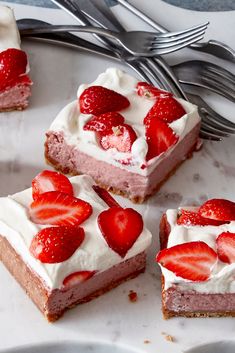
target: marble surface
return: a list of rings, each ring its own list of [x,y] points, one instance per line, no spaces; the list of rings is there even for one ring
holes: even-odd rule
[[[235,10],[235,4],[234,0],[222,0],[224,1],[218,0],[162,0],[164,1],[175,6],[176,6],[192,10],[201,11],[226,11]],[[9,2],[30,5],[47,7],[56,8],[56,6],[49,0],[9,0]],[[112,0],[113,3],[116,0]]]
[[[148,253],[148,260],[146,273],[91,302],[80,306],[70,311],[60,320],[54,324],[48,324],[4,267],[0,265],[1,288],[0,295],[0,326],[1,330],[0,351],[8,347],[40,343],[69,341],[111,343],[137,353],[179,353],[203,343],[234,338],[235,322],[232,318],[212,319],[189,319],[179,318],[163,321],[161,311],[160,286],[160,273],[154,259],[159,246],[158,239],[158,226],[161,213],[168,208],[200,203],[208,198],[219,197],[232,199],[235,194],[235,173],[234,138],[229,138],[219,143],[205,142],[202,150],[195,154],[193,158],[185,162],[175,174],[166,182],[157,195],[151,198],[146,204],[133,206],[141,213],[154,238],[153,243]],[[29,186],[33,177],[42,169],[46,168],[43,156],[44,133],[60,109],[75,97],[78,84],[91,81],[102,71],[115,64],[108,60],[76,51],[23,40],[23,47],[30,56],[31,74],[34,83],[30,107],[27,111],[1,114],[0,119],[0,194],[4,196],[21,190]],[[174,29],[209,19],[211,24],[206,37],[224,40],[230,45],[234,46],[234,13],[224,12],[211,14],[197,13],[182,9],[177,9],[159,0],[156,7],[156,0],[148,0],[148,8],[143,0],[135,0],[139,7],[146,10],[155,20],[160,19],[164,26]],[[54,23],[66,22],[75,23],[69,16],[60,10],[30,7],[13,4],[17,19],[27,16],[37,18]],[[234,105],[214,95],[204,95],[212,106],[235,122],[234,113]],[[118,17],[122,19],[127,27],[149,29],[133,16],[117,6],[113,10]],[[201,54],[185,50],[167,57],[169,62],[174,63],[183,59],[204,58]],[[138,302],[129,303],[128,294],[131,289],[138,293]],[[119,202],[124,206],[131,206],[130,202],[120,197]],[[227,68],[234,70],[233,66],[228,63],[222,62]],[[167,340],[167,334],[174,338],[173,342]],[[129,71],[129,69],[120,65],[115,65]],[[222,63],[213,57],[213,62]]]

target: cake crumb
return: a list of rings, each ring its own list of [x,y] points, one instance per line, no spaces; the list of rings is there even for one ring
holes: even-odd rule
[[[145,339],[144,342],[144,344],[148,344],[152,342],[151,341],[147,339]]]
[[[171,335],[168,334],[164,332],[161,333],[167,341],[171,342],[175,342],[175,338]]]
[[[138,296],[136,292],[132,290],[130,290],[128,296],[130,301],[132,302],[136,302],[138,300]]]

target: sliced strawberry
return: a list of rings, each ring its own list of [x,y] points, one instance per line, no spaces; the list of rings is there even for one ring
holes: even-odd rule
[[[178,101],[176,101],[174,97],[170,96],[164,97],[160,96],[159,98],[150,110],[144,120],[144,125],[148,125],[150,120],[155,119],[157,119],[170,123],[181,118],[184,114],[185,116],[186,112],[182,106]]]
[[[137,87],[137,94],[140,96],[142,96],[149,99],[155,99],[159,97],[168,97],[172,96],[172,93],[165,91],[151,85],[146,82],[138,82]]]
[[[108,191],[102,188],[97,185],[93,185],[93,188],[94,190],[103,201],[110,207],[120,207],[120,206],[116,200],[112,197]]]
[[[82,243],[85,236],[84,231],[82,228],[75,226],[61,226],[59,227],[51,227],[45,228],[38,232],[31,242],[30,248],[30,252],[35,258],[39,260],[43,263],[57,263],[62,262],[70,258],[77,249]]]
[[[111,133],[106,135],[102,135],[100,139],[100,144],[102,148],[106,150],[111,148],[115,148],[120,152],[127,152],[131,151],[131,148],[133,143],[137,138],[137,136],[135,132],[131,126],[127,124],[123,124],[112,128],[112,132]]]
[[[124,117],[120,114],[116,112],[107,112],[109,113],[105,113],[98,116],[94,116],[87,122],[83,128],[84,130],[93,131],[106,134],[111,133],[112,133],[112,128],[119,125],[124,123]]]
[[[214,226],[218,226],[225,223],[226,222],[223,222],[211,219],[205,218],[201,216],[196,212],[181,209],[181,214],[178,219],[177,222],[178,225],[195,226],[206,226],[210,225]]]
[[[62,288],[67,290],[68,289],[75,286],[76,285],[85,281],[92,277],[96,272],[97,271],[77,271],[79,272],[75,272],[67,276],[63,281],[63,283]]]
[[[167,248],[159,252],[156,258],[156,260],[160,265],[173,272],[176,276],[192,281],[204,281],[208,280],[211,274],[211,271],[217,260],[217,255],[213,249],[209,247],[206,243],[199,241],[182,244]]]
[[[235,233],[227,232],[223,232],[218,236],[216,240],[217,250],[218,256],[221,261],[230,264],[235,262]]]
[[[164,122],[160,120],[156,119],[151,119],[151,120],[148,126],[146,126],[146,138],[148,145],[148,152],[146,157],[147,161],[159,155],[163,152],[167,151],[171,146],[177,143],[179,138],[169,126]]]
[[[29,209],[29,213],[31,220],[35,223],[40,224],[63,225],[78,225],[85,221],[92,213],[92,206],[84,200],[76,198],[67,194],[57,191],[51,191],[39,195],[36,200],[32,202]]]
[[[99,115],[104,113],[116,111],[120,111],[128,107],[130,103],[128,99],[122,95],[114,91],[101,86],[91,86],[84,90],[79,99],[80,109],[81,113],[86,114],[90,114]]]
[[[223,199],[213,199],[206,201],[199,209],[199,214],[203,217],[221,221],[234,221],[235,219],[235,203],[231,201]]]
[[[27,57],[25,52],[21,50],[13,48],[10,48],[0,53],[0,90],[1,90],[9,86],[11,86],[11,82],[13,81],[15,82],[17,78],[21,75],[25,74],[26,70],[27,62]]]
[[[110,248],[117,253],[122,257],[125,257],[126,254],[136,241],[141,233],[143,229],[143,221],[141,215],[136,211],[130,208],[124,209],[120,207],[113,207],[100,213],[98,217],[98,225],[100,229],[102,234]]]
[[[35,177],[32,181],[32,195],[34,200],[41,194],[50,191],[59,191],[70,195],[73,196],[73,189],[72,185],[69,180],[66,176],[60,173],[48,170],[44,170]]]

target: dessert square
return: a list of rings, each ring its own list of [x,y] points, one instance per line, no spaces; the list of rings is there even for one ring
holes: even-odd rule
[[[0,112],[25,109],[28,105],[28,99],[31,94],[31,88],[32,82],[28,76],[29,66],[27,56],[25,52],[20,49],[20,38],[13,12],[9,7],[0,5]]]
[[[160,236],[161,250],[158,254],[156,260],[161,267],[162,273],[162,309],[164,318],[168,319],[175,316],[194,317],[212,317],[235,316],[235,207],[235,203],[224,199],[211,199],[199,207],[182,207],[179,209],[169,209],[162,217],[160,227]]]
[[[144,271],[146,263],[146,250],[151,242],[151,234],[144,226],[141,214],[130,208],[122,208],[106,191],[94,185],[92,178],[88,176],[77,176],[70,179],[59,173],[51,171],[43,171],[33,179],[31,188],[7,197],[0,198],[0,258],[6,267],[49,321],[55,321],[69,308],[81,303],[89,301]]]
[[[95,180],[97,184],[110,191],[127,197],[134,202],[141,202],[158,190],[161,185],[176,169],[184,160],[191,156],[197,145],[200,126],[200,119],[196,106],[181,99],[174,98],[171,93],[160,90],[144,82],[140,82],[135,78],[126,73],[115,68],[109,68],[96,79],[93,83],[80,85],[77,94],[78,99],[67,105],[58,115],[51,125],[46,134],[45,151],[46,160],[55,168],[64,173],[73,175],[82,174],[88,174]]]

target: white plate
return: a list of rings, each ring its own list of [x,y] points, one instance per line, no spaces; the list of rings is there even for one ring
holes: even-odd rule
[[[128,346],[137,352],[162,353],[177,353],[199,344],[222,339],[226,340],[234,336],[235,322],[232,318],[212,319],[174,319],[166,321],[162,320],[160,293],[160,274],[154,258],[158,248],[158,225],[161,212],[166,209],[194,202],[200,203],[209,197],[235,198],[235,174],[234,139],[228,139],[220,143],[205,143],[204,148],[181,167],[173,177],[164,185],[159,193],[144,205],[134,207],[142,213],[148,226],[152,230],[154,238],[153,244],[149,252],[147,271],[146,273],[91,302],[77,307],[70,311],[60,320],[54,324],[49,325],[2,265],[0,269],[1,286],[0,297],[0,350],[9,347],[51,341],[75,340],[92,342],[103,341]],[[14,112],[0,115],[0,194],[5,195],[19,191],[30,185],[33,176],[46,167],[43,157],[44,134],[57,113],[67,103],[75,98],[78,84],[92,81],[98,74],[114,64],[105,59],[65,49],[33,43],[23,43],[24,49],[29,53],[31,66],[31,75],[34,82],[33,93],[29,109],[23,112]],[[148,0],[148,11],[165,18],[162,24],[173,29],[201,22],[209,17],[212,23],[211,37],[223,39],[228,35],[228,43],[232,45],[232,13],[208,14],[200,13],[200,20],[194,12],[176,8],[156,0]],[[54,23],[75,23],[69,16],[61,11],[14,5],[17,18],[34,17]],[[140,27],[140,23],[117,6],[115,12],[121,16],[125,15],[125,22],[133,22],[133,28]],[[234,117],[232,105],[224,101],[222,110],[229,116]],[[135,303],[130,303],[128,299],[129,290],[136,290],[139,300]],[[184,55],[191,58],[201,56],[188,50],[174,55],[180,58]],[[128,200],[120,198],[122,205],[131,205]],[[175,342],[167,341],[166,335],[174,336]],[[144,3],[136,0],[139,5],[144,7]],[[217,99],[210,98],[214,105]],[[224,66],[233,67],[223,62]],[[174,18],[178,19],[178,23],[173,21]],[[222,28],[220,21],[224,21]]]

